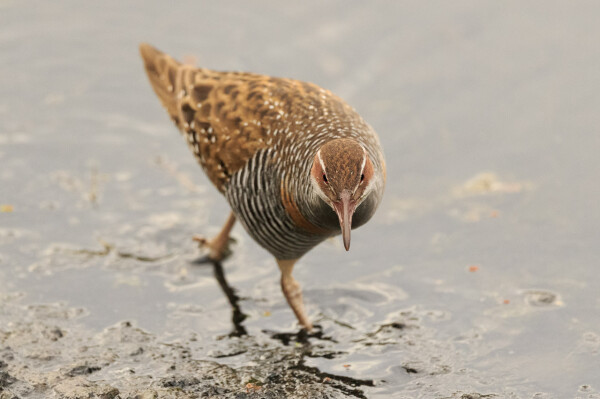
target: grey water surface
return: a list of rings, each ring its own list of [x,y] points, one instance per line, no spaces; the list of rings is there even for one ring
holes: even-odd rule
[[[38,398],[353,397],[386,398],[600,398],[600,23],[600,2],[590,1],[317,2],[236,1],[118,2],[0,0],[0,398]],[[203,174],[146,81],[136,46],[146,41],[173,55],[212,69],[249,71],[315,82],[348,100],[379,133],[387,158],[387,186],[384,201],[371,223],[353,232],[351,252],[346,253],[339,237],[321,245],[300,261],[294,273],[303,286],[308,312],[320,327],[312,336],[301,333],[280,291],[276,262],[237,225],[232,256],[219,268],[194,263],[202,254],[190,238],[195,234],[215,234],[227,216],[228,206]]]

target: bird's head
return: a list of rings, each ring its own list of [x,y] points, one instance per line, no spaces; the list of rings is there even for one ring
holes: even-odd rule
[[[335,139],[324,144],[315,155],[311,171],[311,180],[316,194],[335,211],[339,219],[345,249],[349,251],[350,241],[350,233],[352,226],[352,218],[356,209],[368,196],[374,187],[373,182],[375,178],[373,165],[365,148],[354,139]]]

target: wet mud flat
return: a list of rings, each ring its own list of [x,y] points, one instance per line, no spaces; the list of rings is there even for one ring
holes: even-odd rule
[[[498,386],[478,392],[471,390],[445,391],[440,385],[452,385],[459,381],[466,386],[487,386],[490,381],[472,370],[456,368],[457,357],[448,354],[455,349],[436,341],[419,327],[418,315],[407,310],[399,319],[407,323],[395,322],[380,326],[377,330],[353,338],[356,353],[373,353],[372,347],[387,348],[398,351],[398,356],[411,361],[396,365],[393,374],[396,381],[354,378],[343,372],[325,372],[306,363],[312,358],[333,359],[344,354],[333,339],[318,332],[314,335],[274,333],[260,337],[221,337],[207,357],[205,345],[191,332],[188,337],[174,341],[163,341],[126,321],[97,332],[82,327],[77,321],[86,311],[62,304],[20,306],[18,298],[3,297],[1,303],[2,321],[15,320],[5,324],[0,333],[0,398],[281,398],[308,398],[369,397],[379,390],[382,397],[491,398],[522,397],[510,392],[500,392]],[[571,397],[597,399],[600,395],[591,385],[584,384]],[[555,397],[540,392],[534,398]],[[403,388],[398,387],[398,379],[406,381]],[[348,369],[357,365],[353,363],[341,366]]]
[[[5,296],[0,303],[1,314],[4,328],[0,331],[1,355],[0,394],[2,398],[37,397],[84,398],[90,397],[109,398],[165,398],[228,397],[235,398],[258,397],[270,398],[293,397],[365,397],[362,386],[374,386],[377,382],[323,372],[306,364],[306,359],[311,357],[334,358],[337,354],[318,342],[334,341],[318,331],[309,335],[304,330],[297,333],[273,333],[269,338],[280,341],[281,345],[264,342],[238,331],[219,339],[229,341],[219,350],[213,350],[212,360],[196,360],[199,354],[204,354],[203,346],[194,335],[177,342],[160,342],[157,338],[126,321],[110,327],[99,333],[94,333],[79,326],[76,320],[86,314],[85,309],[69,308],[61,304],[19,306],[18,296]],[[366,336],[367,345],[378,344],[386,345],[385,341],[401,339],[398,332],[408,327],[400,323],[391,323]],[[225,358],[240,358],[249,366],[235,367],[218,361]],[[406,373],[418,373],[414,368],[403,366]]]
[[[407,286],[416,283],[399,267],[359,277],[352,283],[307,290],[307,300],[318,327],[311,335],[298,329],[278,291],[276,281],[265,278],[270,266],[252,265],[259,276],[251,279],[235,264],[246,260],[243,248],[223,265],[198,263],[191,259],[199,252],[191,246],[156,248],[146,242],[129,241],[115,234],[111,244],[102,241],[88,249],[56,242],[40,252],[45,256],[29,266],[26,280],[7,284],[15,289],[0,296],[0,398],[339,398],[343,397],[454,398],[555,397],[540,390],[525,369],[518,370],[493,354],[507,345],[501,325],[562,310],[565,305],[559,293],[537,289],[524,290],[505,299],[489,287],[488,296],[473,303],[472,295],[478,289],[463,287],[458,291],[439,281],[424,284],[436,287],[437,295],[450,295],[450,302],[464,304],[475,324],[449,309],[411,304],[407,292],[383,281],[402,276]],[[515,189],[519,185],[503,183],[486,173],[468,181],[456,190],[461,198],[465,192]],[[571,355],[573,361],[599,356],[600,337],[584,327]],[[571,393],[574,398],[598,398],[592,370],[586,380]],[[483,265],[462,267],[460,280],[472,279],[486,272]],[[143,313],[146,301],[166,304],[162,315],[155,312]],[[51,288],[57,283],[68,285],[81,284],[83,293]],[[35,302],[37,290],[39,298],[63,297],[67,300],[42,303]],[[240,289],[230,286],[228,279],[240,280]],[[533,360],[525,357],[512,363],[524,365]],[[165,235],[164,227],[157,227],[152,234]],[[103,293],[99,298],[91,291],[94,286]],[[142,298],[129,295],[138,290]],[[534,328],[534,337],[542,334]],[[17,289],[27,287],[27,293]]]
[[[295,397],[332,397],[338,390],[363,397],[360,390],[352,387],[353,382],[332,380],[302,365],[305,348],[282,348],[265,350],[253,339],[242,339],[230,348],[235,353],[215,355],[215,360],[195,360],[199,345],[193,336],[182,342],[164,343],[128,322],[122,322],[99,333],[93,333],[71,325],[81,311],[59,305],[16,307],[22,321],[23,312],[29,314],[35,320],[16,322],[14,328],[2,332],[2,359],[0,377],[0,398],[34,397],[85,398],[193,398],[201,397],[228,398],[264,397],[268,398]],[[238,355],[243,353],[259,362],[255,366],[233,367],[217,362],[218,358]],[[9,310],[4,302],[3,311]],[[370,382],[357,381],[356,385]]]
[[[98,333],[82,327],[78,320],[87,313],[84,309],[70,308],[62,304],[20,305],[18,295],[3,297],[0,307],[4,329],[0,330],[0,341],[2,345],[0,369],[0,398],[167,398],[303,398],[368,397],[369,388],[388,385],[385,380],[353,378],[346,373],[324,372],[306,362],[312,358],[332,359],[349,354],[339,350],[340,344],[319,329],[314,333],[267,333],[259,338],[233,332],[227,336],[219,337],[206,357],[206,345],[192,332],[187,337],[170,342],[163,341],[125,320]],[[411,362],[395,365],[395,379],[401,377],[408,382],[411,375],[425,374],[433,376],[453,373],[453,366],[439,357],[447,348],[440,348],[438,343],[423,340],[416,312],[404,311],[398,321],[379,326],[377,330],[353,337],[354,354],[374,352],[372,347],[395,348],[409,357]],[[444,397],[461,398],[503,397],[503,394],[483,394],[457,391]],[[344,364],[341,369],[349,369],[357,364]]]
[[[420,320],[433,320],[444,317],[436,312],[421,312],[409,309],[398,312],[393,321],[378,326],[372,331],[356,331],[355,327],[322,314],[318,318],[319,325],[311,333],[293,328],[289,331],[246,328],[249,315],[243,312],[246,307],[255,318],[258,311],[268,318],[270,312],[257,309],[252,298],[241,298],[229,284],[222,265],[188,262],[190,270],[210,271],[226,305],[218,307],[225,316],[217,326],[223,333],[211,337],[182,323],[180,317],[198,316],[201,312],[191,304],[181,303],[170,307],[172,313],[183,313],[173,321],[188,328],[182,329],[167,325],[161,334],[149,332],[129,321],[121,321],[102,329],[92,328],[85,322],[94,316],[87,308],[70,306],[64,302],[29,304],[24,293],[4,293],[0,299],[0,398],[220,398],[302,398],[367,397],[369,389],[391,384],[380,378],[361,378],[360,361],[352,361],[347,357],[367,355],[389,350],[412,353],[410,362],[400,363],[395,366],[393,387],[401,374],[407,379],[413,374],[425,373],[432,375],[447,374],[452,366],[442,363],[428,364],[427,357],[439,352],[439,345],[425,339]],[[31,269],[45,276],[55,273],[85,273],[90,286],[98,283],[98,277],[87,268],[108,268],[108,275],[121,271],[149,273],[146,264],[159,263],[150,273],[163,280],[176,261],[166,256],[142,256],[104,244],[97,250],[67,248],[53,244],[45,261]],[[207,275],[192,275],[170,279],[178,285],[193,285]],[[357,291],[349,294],[363,297],[368,301],[380,301],[384,299],[373,292]],[[320,369],[318,361],[335,362],[337,366]],[[287,311],[284,305],[274,312],[276,317]],[[109,287],[102,287],[111,295]],[[328,336],[326,330],[337,336]]]

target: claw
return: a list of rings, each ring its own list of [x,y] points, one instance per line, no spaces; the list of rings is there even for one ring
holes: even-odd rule
[[[225,259],[230,256],[232,252],[229,246],[236,241],[232,238],[228,236],[226,240],[218,236],[213,239],[208,239],[202,236],[197,235],[192,237],[193,241],[197,242],[200,248],[208,250],[208,258],[213,261],[221,261]]]
[[[208,258],[213,261],[217,262],[221,261],[230,255],[231,251],[229,247],[231,242],[234,241],[230,236],[230,232],[235,222],[235,216],[232,211],[229,216],[223,227],[217,236],[212,239],[206,239],[205,237],[196,235],[191,238],[198,243],[199,247],[208,249]]]

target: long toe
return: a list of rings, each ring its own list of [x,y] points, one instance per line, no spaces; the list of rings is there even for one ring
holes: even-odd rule
[[[223,260],[230,256],[232,252],[230,248],[230,244],[235,241],[229,237],[225,240],[217,238],[213,239],[208,239],[202,236],[196,235],[192,239],[200,245],[198,246],[208,252],[208,257],[210,260],[218,262]]]

